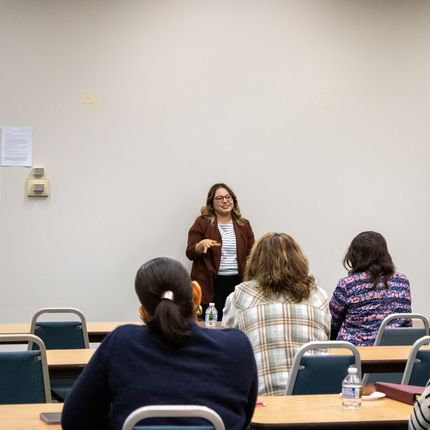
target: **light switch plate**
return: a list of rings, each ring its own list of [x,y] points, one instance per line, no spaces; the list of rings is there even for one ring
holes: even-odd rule
[[[32,197],[45,197],[49,196],[50,192],[50,181],[45,179],[37,179],[35,180],[27,180],[27,196]],[[44,190],[45,191],[41,192],[34,191],[34,185],[36,185],[37,184],[43,184],[44,186]]]

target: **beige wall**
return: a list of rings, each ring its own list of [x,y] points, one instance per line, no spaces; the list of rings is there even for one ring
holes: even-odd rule
[[[0,322],[25,322],[42,306],[76,306],[91,320],[129,320],[138,318],[133,283],[138,266],[152,257],[167,256],[179,259],[189,268],[184,252],[188,231],[212,184],[222,180],[233,187],[257,237],[269,231],[286,231],[300,243],[310,260],[312,272],[330,296],[339,278],[347,274],[340,264],[351,239],[362,230],[377,230],[386,237],[397,268],[411,279],[414,311],[430,315],[428,308],[429,179],[430,83],[430,1],[235,0],[203,0],[96,0],[86,1],[46,0],[2,0],[0,4],[0,126],[33,126],[33,166],[44,166],[53,191],[47,200],[32,200],[25,196],[25,181],[32,175],[29,168],[1,168],[0,245]],[[84,107],[83,93],[96,92],[98,107]]]

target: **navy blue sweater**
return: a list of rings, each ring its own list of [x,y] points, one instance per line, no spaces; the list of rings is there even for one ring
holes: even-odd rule
[[[250,423],[257,399],[258,383],[256,365],[252,347],[246,335],[237,329],[218,330],[202,328],[190,321],[188,325],[190,330],[190,337],[180,346],[173,346],[149,332],[146,326],[130,325],[121,326],[112,332],[101,344],[79,378],[64,405],[62,417],[63,430],[75,430],[120,429],[128,415],[140,406],[163,404],[191,404],[207,406],[219,414],[228,430],[243,429]],[[172,425],[179,422],[171,419],[146,419],[141,425]],[[186,421],[188,425],[208,425],[207,421],[193,418]]]

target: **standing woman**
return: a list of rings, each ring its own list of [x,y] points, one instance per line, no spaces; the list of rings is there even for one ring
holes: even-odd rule
[[[381,234],[371,231],[361,233],[354,238],[344,258],[343,265],[348,271],[349,276],[339,280],[330,302],[330,310],[332,317],[331,327],[332,339],[348,341],[357,346],[369,346],[373,345],[380,325],[384,318],[394,313],[411,313],[411,298],[408,278],[396,271],[385,240]],[[407,319],[390,321],[389,326],[411,326],[411,321]]]
[[[214,302],[221,319],[222,311],[227,297],[242,280],[245,269],[247,257],[254,243],[254,235],[249,221],[242,217],[236,196],[232,190],[225,183],[217,183],[211,187],[208,193],[206,204],[201,210],[201,214],[190,229],[188,235],[188,242],[186,252],[187,257],[193,262],[191,273],[191,279],[197,281],[202,289],[202,306],[204,315],[209,303]]]

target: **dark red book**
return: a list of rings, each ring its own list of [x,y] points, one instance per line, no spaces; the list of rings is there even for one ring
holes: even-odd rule
[[[376,391],[381,392],[386,394],[386,397],[403,402],[409,404],[413,405],[419,398],[424,391],[426,387],[408,385],[404,385],[392,383],[375,382]]]

